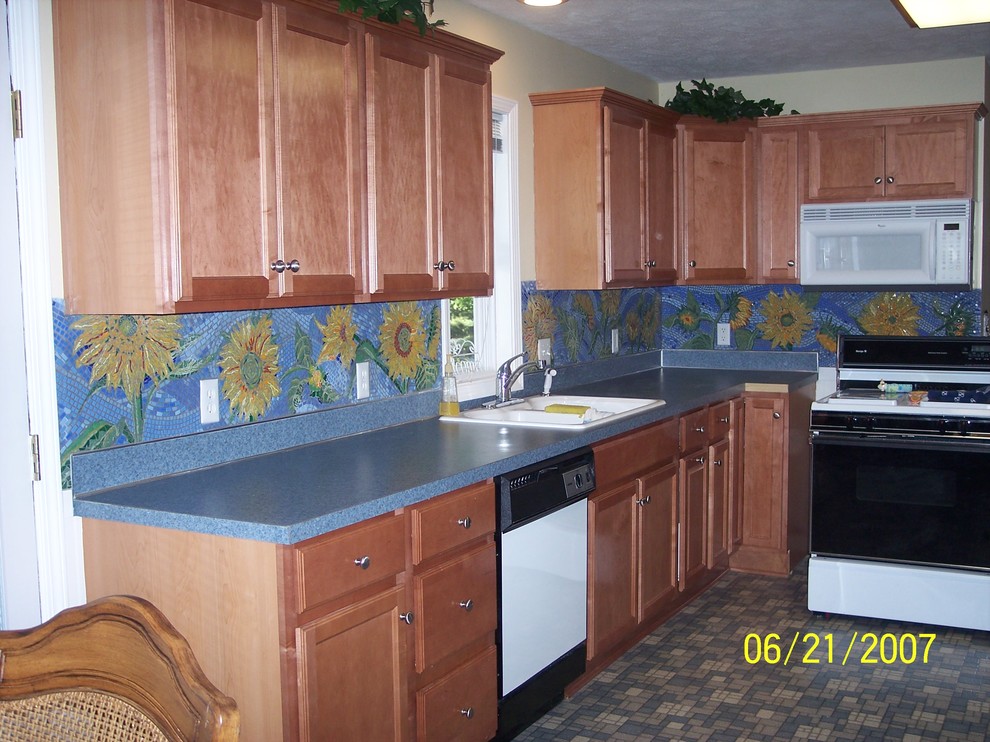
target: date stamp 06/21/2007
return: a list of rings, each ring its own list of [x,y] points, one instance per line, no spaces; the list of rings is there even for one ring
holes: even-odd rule
[[[850,635],[795,631],[792,636],[782,636],[777,633],[747,633],[743,643],[743,657],[748,664],[788,665],[849,664],[875,665],[914,664],[928,664],[931,650],[937,638],[936,633],[892,633],[854,632]]]

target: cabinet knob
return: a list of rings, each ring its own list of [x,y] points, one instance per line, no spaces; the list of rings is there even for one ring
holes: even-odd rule
[[[699,433],[703,433],[706,431],[705,430],[704,426],[699,427],[695,428],[695,432]]]
[[[892,176],[887,176],[886,181],[889,185],[890,184],[894,183],[894,177]]]
[[[300,270],[301,266],[300,262],[295,259],[292,260],[287,263],[281,259],[272,262],[270,266],[273,271],[280,274],[287,270],[296,273]]]
[[[460,713],[468,719],[472,719],[474,715],[474,711],[473,707],[468,707],[460,709]]]
[[[457,520],[457,524],[461,526],[465,529],[470,529],[472,522],[470,516],[465,516],[465,517]]]
[[[400,614],[399,617],[400,621],[408,625],[412,624],[414,620],[414,614],[412,611],[408,611],[408,612]]]
[[[729,423],[729,417],[720,417],[719,420],[722,423]]]
[[[441,272],[447,270],[454,271],[455,267],[455,264],[453,260],[448,261],[441,261],[437,262],[434,266],[435,269]]]
[[[369,569],[371,562],[370,556],[365,555],[365,556],[358,558],[354,560],[354,564],[362,569]]]
[[[774,419],[780,419],[781,417],[781,413],[779,412],[774,412],[772,416],[773,416]]]
[[[878,176],[874,178],[874,183],[879,185],[883,182],[883,178],[879,176]]]
[[[644,267],[649,268],[655,268],[656,266],[656,260],[652,260],[645,261],[644,266]]]
[[[459,606],[467,612],[471,612],[473,609],[473,599],[467,599],[459,602]]]
[[[688,262],[689,267],[693,268],[697,266],[697,262],[698,261],[692,260]]]
[[[787,262],[787,266],[790,267],[794,267],[796,264],[794,260],[788,260]]]
[[[644,506],[648,505],[651,501],[652,496],[649,495],[644,498],[639,499],[635,502],[640,506]]]
[[[699,464],[704,464],[706,460],[704,456],[700,456],[695,458],[694,461]]]
[[[713,465],[721,467],[723,465],[723,461],[720,459],[718,459],[713,461]]]

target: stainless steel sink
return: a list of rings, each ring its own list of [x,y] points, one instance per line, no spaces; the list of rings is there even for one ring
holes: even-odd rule
[[[506,405],[494,408],[482,408],[464,411],[459,416],[441,416],[440,420],[448,422],[499,425],[513,427],[527,427],[565,429],[581,429],[595,426],[664,405],[666,401],[659,399],[565,395],[551,395],[523,398]],[[552,405],[589,408],[585,411],[563,412],[546,411]]]

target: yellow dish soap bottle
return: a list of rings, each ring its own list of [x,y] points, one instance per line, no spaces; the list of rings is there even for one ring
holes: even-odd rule
[[[452,362],[452,358],[449,353],[447,356],[442,379],[441,399],[439,409],[440,416],[455,416],[459,415],[459,403],[456,379],[454,373]]]

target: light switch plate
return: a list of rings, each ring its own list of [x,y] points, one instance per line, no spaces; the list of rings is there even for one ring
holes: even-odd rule
[[[726,322],[721,322],[717,324],[717,331],[716,344],[723,347],[731,345],[731,331],[730,324]]]
[[[200,402],[201,424],[215,423],[219,422],[218,378],[200,380]]]
[[[613,355],[618,354],[620,345],[619,331],[618,328],[613,328],[611,332],[611,351]]]
[[[370,395],[370,370],[368,361],[364,361],[356,364],[356,395],[357,399],[367,399]]]
[[[548,338],[540,338],[537,342],[537,360],[551,363],[553,359],[552,352],[552,340]]]

